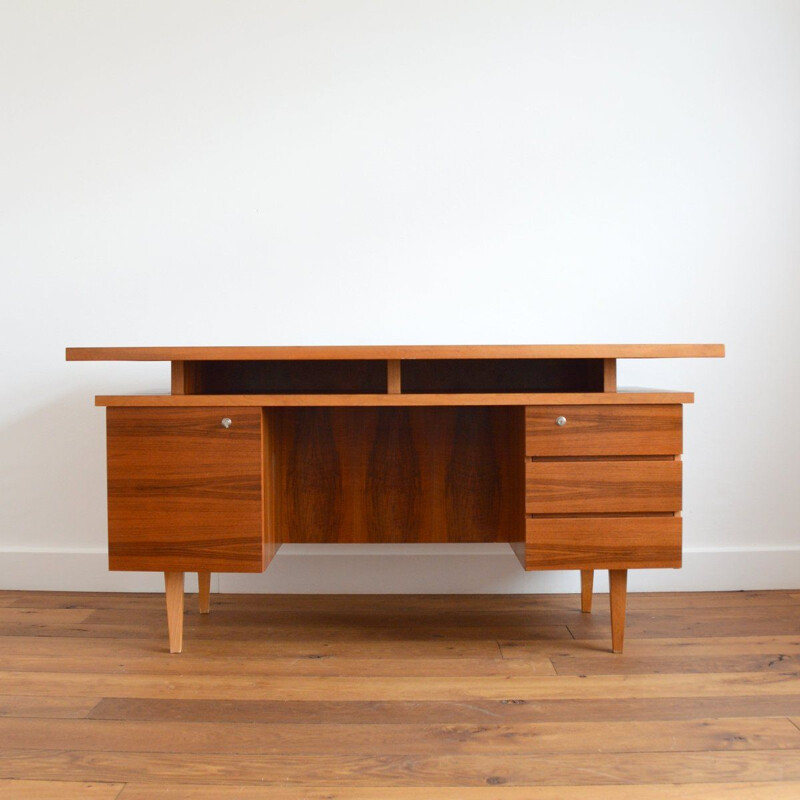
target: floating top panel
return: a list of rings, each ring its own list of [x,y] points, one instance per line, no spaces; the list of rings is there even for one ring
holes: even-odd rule
[[[399,346],[251,346],[229,347],[76,347],[66,349],[66,361],[215,361],[258,360],[395,360],[418,359],[582,359],[724,357],[725,352],[723,344],[633,344],[607,345],[475,345]]]

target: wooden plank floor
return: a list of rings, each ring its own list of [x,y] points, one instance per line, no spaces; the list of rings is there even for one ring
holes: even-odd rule
[[[52,593],[0,591],[0,798],[270,800],[657,800],[672,798],[777,800],[800,797],[800,591],[630,595],[625,655],[610,654],[608,596],[596,595],[593,615],[580,614],[577,595],[509,596],[329,596],[213,595],[211,615],[199,615],[194,598],[187,598],[183,655],[168,655],[163,596],[145,594]]]

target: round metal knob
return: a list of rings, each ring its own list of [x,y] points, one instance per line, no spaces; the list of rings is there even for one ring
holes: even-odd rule
[[[566,417],[562,416],[558,416],[556,420],[556,425],[560,426],[564,426],[565,425],[567,421]]]
[[[227,429],[230,428],[232,424],[232,420],[230,418],[226,417],[221,420],[221,426]]]

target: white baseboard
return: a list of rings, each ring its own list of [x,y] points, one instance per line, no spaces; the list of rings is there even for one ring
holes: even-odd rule
[[[506,545],[284,545],[264,574],[214,574],[211,591],[237,593],[465,593],[557,593],[577,591],[579,583],[574,572],[524,572]],[[682,570],[632,570],[629,579],[630,591],[698,591],[800,589],[800,547],[767,547],[759,548],[717,548],[685,550]],[[105,550],[0,550],[0,589],[140,592],[163,591],[163,577],[158,573],[132,572],[108,572]],[[595,591],[607,591],[606,573],[598,573]],[[196,591],[196,576],[188,575],[186,591]]]

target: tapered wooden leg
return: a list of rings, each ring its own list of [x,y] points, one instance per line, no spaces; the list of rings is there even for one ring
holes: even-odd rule
[[[199,613],[204,614],[208,614],[210,610],[210,582],[211,574],[208,572],[198,572],[198,585],[199,589],[198,596]]]
[[[612,648],[613,653],[622,653],[623,649],[625,622],[627,586],[627,570],[609,570],[610,600]]]
[[[590,613],[592,609],[593,589],[594,570],[581,570],[581,611],[585,613]]]
[[[165,572],[165,581],[167,616],[170,653],[180,653],[182,648],[184,601],[184,572]]]

